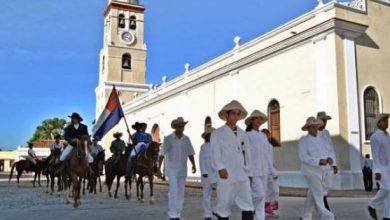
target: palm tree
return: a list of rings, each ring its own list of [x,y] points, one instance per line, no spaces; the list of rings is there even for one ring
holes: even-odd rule
[[[52,118],[54,119],[47,119],[45,120],[37,127],[35,132],[30,140],[32,142],[38,140],[54,140],[54,137],[59,134],[60,136],[63,132],[64,127],[65,129],[66,124],[66,120],[57,118]]]

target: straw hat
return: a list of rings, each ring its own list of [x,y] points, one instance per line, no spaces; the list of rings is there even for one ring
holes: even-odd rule
[[[375,126],[377,126],[379,122],[380,120],[381,122],[381,120],[386,118],[387,120],[389,118],[390,114],[384,113],[382,113],[378,115],[375,119]]]
[[[301,128],[303,131],[307,131],[307,128],[311,126],[317,126],[319,127],[323,125],[323,123],[321,119],[318,119],[314,117],[310,117],[306,120],[306,124]]]
[[[124,135],[120,132],[117,132],[113,134],[113,137],[118,138],[122,137]]]
[[[317,115],[317,119],[326,120],[330,120],[333,118],[325,113],[327,112],[318,112]]]
[[[245,124],[248,126],[251,122],[253,118],[262,118],[263,122],[261,123],[265,123],[268,119],[267,115],[266,115],[258,110],[254,110],[249,117],[245,120]]]
[[[203,139],[207,136],[206,135],[210,134],[216,129],[214,128],[209,126],[207,127],[206,128],[204,132],[201,136]]]
[[[227,117],[227,112],[233,110],[240,110],[241,114],[240,116],[240,120],[246,118],[246,117],[248,114],[244,107],[237,101],[235,100],[233,100],[222,108],[222,109],[218,114],[220,118],[224,121],[226,121]]]
[[[182,118],[184,117],[178,117],[178,118],[173,120],[171,123],[171,126],[174,130],[176,127],[176,126],[181,124],[184,125],[185,125],[189,122],[187,121],[186,121]]]

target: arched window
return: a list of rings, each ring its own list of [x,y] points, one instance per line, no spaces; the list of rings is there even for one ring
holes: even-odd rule
[[[281,146],[281,137],[280,118],[280,106],[278,101],[277,100],[273,100],[269,103],[268,108],[268,118],[269,116],[268,126],[271,136],[273,140],[272,141],[274,144],[274,146]]]
[[[122,57],[122,68],[125,69],[131,69],[132,64],[131,62],[131,58],[130,54],[124,54]]]
[[[130,16],[130,23],[129,27],[131,30],[135,30],[136,28],[136,16]]]
[[[160,138],[160,129],[158,124],[154,124],[151,131],[152,135],[152,140],[156,142],[160,143],[161,139]]]
[[[365,139],[368,140],[370,139],[371,135],[375,132],[376,128],[375,121],[376,116],[379,114],[379,98],[378,94],[373,87],[370,87],[366,88],[363,95],[364,103],[364,112],[365,132]]]
[[[119,14],[118,19],[118,27],[121,28],[125,28],[125,18],[124,14]]]

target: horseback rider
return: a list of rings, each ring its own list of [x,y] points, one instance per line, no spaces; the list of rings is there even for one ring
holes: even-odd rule
[[[146,123],[140,123],[136,122],[135,125],[131,126],[136,130],[136,133],[133,134],[133,139],[136,139],[138,144],[139,143],[142,142],[146,144],[150,144],[152,140],[152,136],[148,133],[146,133],[147,125]]]
[[[115,139],[116,140],[112,141],[110,148],[110,150],[113,155],[112,156],[111,162],[112,166],[115,166],[119,160],[124,151],[126,147],[126,144],[121,138],[123,134],[119,132],[117,132],[113,134],[113,135]]]
[[[136,163],[136,159],[139,154],[139,153],[147,151],[146,150],[148,145],[146,143],[142,142],[138,142],[138,140],[134,138],[133,139],[133,144],[134,146],[130,153],[127,163],[126,170],[126,177],[130,177],[134,175],[134,170]]]
[[[30,142],[28,144],[29,151],[28,149],[28,156],[25,158],[29,161],[30,165],[30,170],[34,171],[35,169],[35,167],[37,163],[38,159],[36,155],[34,150],[33,149],[33,144],[34,143]]]
[[[65,128],[64,137],[66,141],[68,144],[66,148],[65,147],[60,157],[60,161],[61,163],[71,157],[70,156],[70,155],[73,150],[77,145],[79,140],[77,139],[85,135],[89,136],[88,131],[88,127],[80,122],[84,121],[83,120],[81,116],[77,113],[73,113],[71,116],[67,116],[71,118],[71,125]]]
[[[91,149],[90,153],[93,158],[95,158],[100,152],[104,151],[104,148],[97,142],[100,142],[96,139],[93,139],[92,149]]]
[[[51,154],[50,155],[47,159],[49,162],[48,164],[53,164],[55,159],[53,153],[57,150],[58,150],[62,151],[64,146],[63,145],[60,141],[61,139],[61,135],[57,134],[55,137],[55,141],[50,147]]]

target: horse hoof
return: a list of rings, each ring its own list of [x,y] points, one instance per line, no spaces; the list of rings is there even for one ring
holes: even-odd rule
[[[50,191],[46,191],[46,194],[50,193],[48,192]]]
[[[70,204],[70,201],[65,201],[66,204]]]
[[[53,196],[53,192],[51,192],[50,195]]]
[[[79,206],[79,204],[75,203],[74,203],[73,207],[76,208],[80,207]]]
[[[139,201],[140,203],[144,203],[144,199],[140,199]]]

